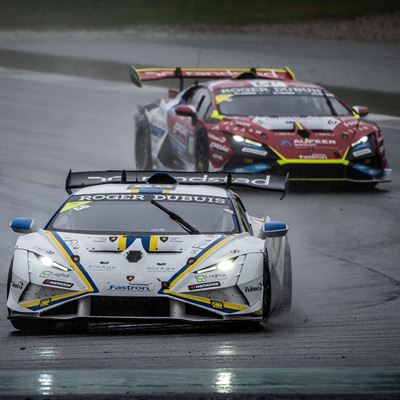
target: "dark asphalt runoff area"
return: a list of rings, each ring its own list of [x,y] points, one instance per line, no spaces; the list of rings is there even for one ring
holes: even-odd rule
[[[389,397],[391,389],[399,391],[400,341],[399,301],[400,293],[400,221],[399,202],[400,141],[399,118],[375,117],[384,133],[388,158],[394,171],[392,183],[379,185],[377,189],[368,191],[311,188],[296,190],[280,201],[278,195],[247,191],[239,191],[250,213],[257,216],[267,215],[288,222],[293,261],[293,310],[289,318],[272,320],[267,331],[252,331],[234,327],[146,326],[142,327],[93,325],[89,334],[80,334],[72,330],[43,335],[27,335],[16,332],[6,318],[6,276],[17,236],[7,226],[13,217],[34,217],[40,227],[46,222],[66,196],[63,188],[68,170],[133,169],[133,112],[136,106],[158,98],[166,89],[153,88],[138,89],[129,84],[4,68],[0,68],[0,260],[0,382],[15,382],[14,389],[4,384],[0,387],[0,397],[10,394],[24,394],[24,384],[34,380],[48,395],[72,370],[115,369],[126,370],[119,380],[113,373],[115,387],[125,379],[130,369],[153,369],[159,371],[177,369],[193,384],[193,368],[204,369],[204,377],[196,371],[197,378],[202,385],[212,370],[216,381],[207,390],[215,393],[256,393],[261,384],[253,383],[242,392],[233,385],[240,369],[255,369],[254,377],[277,373],[277,369],[287,368],[300,374],[315,371],[315,375],[308,375],[309,391],[317,377],[337,376],[331,370],[346,372],[348,386],[335,390],[334,378],[325,385],[335,393],[361,393],[351,385],[351,378],[362,375],[370,381],[389,378],[388,385],[376,384]],[[264,390],[275,393],[297,393],[292,380],[286,380],[283,391],[268,389],[264,379]],[[156,393],[150,377],[140,388],[148,387],[147,394]],[[374,389],[359,386],[372,394]]]

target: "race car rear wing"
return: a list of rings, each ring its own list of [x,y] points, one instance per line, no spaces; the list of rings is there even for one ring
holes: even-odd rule
[[[179,79],[181,83],[181,91],[183,87],[183,80],[188,78],[195,79],[237,79],[241,77],[257,79],[291,80],[295,80],[295,75],[289,67],[282,69],[260,68],[185,68],[181,67],[173,68],[140,68],[136,69],[133,65],[130,69],[130,76],[132,83],[141,88],[143,81],[149,81],[169,79]]]
[[[65,187],[67,193],[72,194],[73,189],[79,189],[84,187],[115,183],[142,184],[175,185],[180,184],[220,186],[229,188],[232,187],[245,187],[270,191],[283,192],[282,199],[288,191],[289,177],[288,173],[286,177],[261,174],[237,173],[232,173],[228,172],[224,173],[181,172],[169,171],[165,172],[143,171],[116,170],[100,171],[73,172],[70,170],[67,177]]]

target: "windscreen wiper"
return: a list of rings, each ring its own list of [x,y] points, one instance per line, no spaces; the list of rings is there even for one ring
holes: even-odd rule
[[[331,101],[327,95],[325,91],[326,90],[322,90],[323,95],[330,110],[332,114],[332,115],[336,116],[337,114],[337,112],[335,110]]]
[[[175,221],[190,234],[199,234],[200,232],[194,227],[187,222],[181,217],[175,213],[166,208],[158,202],[154,200],[151,200],[151,203],[166,213],[171,219]]]

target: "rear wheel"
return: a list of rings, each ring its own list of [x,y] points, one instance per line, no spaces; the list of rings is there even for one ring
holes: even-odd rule
[[[146,116],[142,113],[140,113],[136,120],[135,146],[135,152],[136,170],[152,170],[153,165],[152,161],[151,148],[151,142],[149,126]]]
[[[195,149],[195,171],[202,172],[208,172],[209,168],[209,152],[208,137],[206,131],[198,131]]]
[[[266,254],[264,257],[263,284],[262,307],[262,319],[260,322],[261,327],[266,330],[269,319],[271,307],[271,285],[270,272],[268,262],[268,257]]]

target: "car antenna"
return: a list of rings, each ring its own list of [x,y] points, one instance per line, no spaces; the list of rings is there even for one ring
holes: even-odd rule
[[[226,189],[229,189],[230,185],[231,187],[232,181],[232,176],[231,172],[228,172],[227,175],[227,180]]]
[[[196,68],[200,68],[199,67],[201,56],[201,49],[199,49],[197,59]]]

